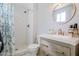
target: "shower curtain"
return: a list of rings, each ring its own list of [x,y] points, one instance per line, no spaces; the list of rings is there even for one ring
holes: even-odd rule
[[[14,16],[13,18],[14,13],[13,9],[14,9],[12,4],[6,3],[0,3],[0,29],[2,36],[4,44],[4,49],[0,54],[0,56],[10,56],[14,55],[15,46],[14,42],[15,42],[14,27]]]

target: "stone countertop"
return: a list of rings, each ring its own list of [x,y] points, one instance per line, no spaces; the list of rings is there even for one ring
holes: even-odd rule
[[[57,35],[51,34],[43,34],[39,35],[39,37],[46,38],[51,40],[58,41],[64,43],[69,44],[73,46],[76,46],[79,42],[79,38],[76,38],[68,36],[59,35],[55,34]]]

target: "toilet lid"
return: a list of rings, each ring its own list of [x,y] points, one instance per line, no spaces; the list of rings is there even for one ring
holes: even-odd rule
[[[39,44],[32,44],[27,47],[29,48],[38,48],[39,46]]]

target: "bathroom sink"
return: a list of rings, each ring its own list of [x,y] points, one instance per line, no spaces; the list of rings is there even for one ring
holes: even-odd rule
[[[79,38],[76,38],[68,36],[59,35],[55,34],[57,35],[49,34],[43,34],[41,35],[40,36],[40,37],[45,38],[52,40],[61,42],[69,44],[74,46],[78,44],[79,42]]]

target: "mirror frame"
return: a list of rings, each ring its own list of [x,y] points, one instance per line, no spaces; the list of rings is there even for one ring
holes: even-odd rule
[[[73,19],[76,14],[76,9],[77,11],[76,4],[74,3],[70,3],[73,4],[73,9],[74,7],[73,15],[67,20],[69,21],[63,22],[59,22],[59,24],[65,24],[69,22]],[[60,5],[58,4],[54,7],[53,12],[56,8],[57,7]]]

